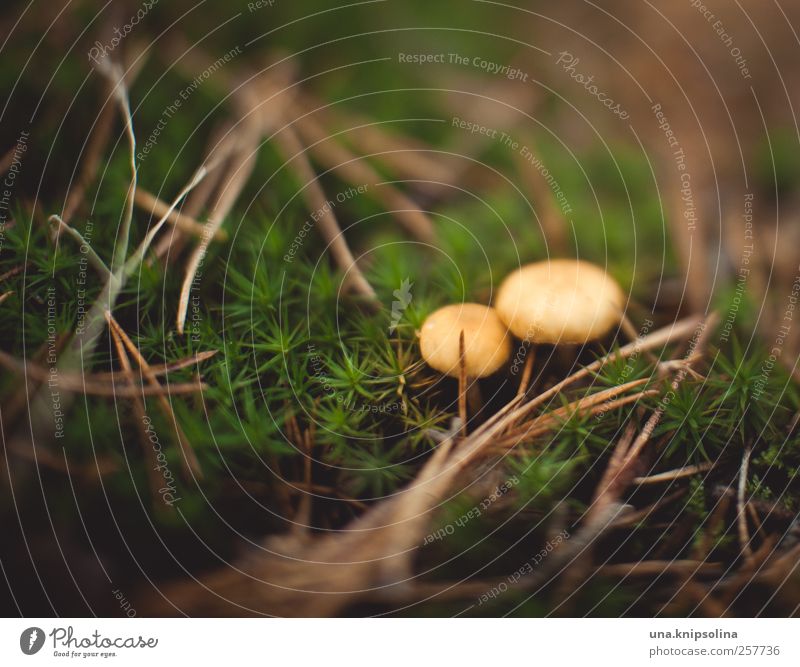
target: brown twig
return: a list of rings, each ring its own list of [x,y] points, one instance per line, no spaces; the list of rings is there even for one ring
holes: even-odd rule
[[[328,200],[309,161],[304,147],[291,127],[285,127],[275,138],[277,144],[281,147],[287,164],[295,170],[302,184],[302,194],[310,211],[317,213],[316,224],[328,246],[335,261],[341,270],[345,272],[348,286],[366,299],[369,304],[377,305],[377,295],[359,268],[348,246],[332,208],[327,205]]]
[[[95,456],[91,463],[77,464],[69,464],[64,449],[64,459],[60,458],[44,447],[35,445],[31,447],[20,447],[18,443],[11,442],[9,446],[9,451],[16,456],[61,473],[66,473],[70,475],[76,475],[86,480],[96,481],[106,475],[112,474],[118,471],[120,466],[114,460],[104,457]]]
[[[327,135],[311,116],[305,114],[304,110],[298,109],[295,121],[299,134],[303,136],[309,144],[309,151],[327,168],[339,171],[346,180],[356,187],[367,186],[366,194],[376,199],[391,212],[404,227],[416,238],[426,244],[435,242],[434,227],[429,218],[410,197],[383,179],[363,158],[356,155]]]
[[[77,374],[58,372],[58,386],[63,391],[86,395],[131,397],[136,395],[147,396],[163,395],[194,394],[207,388],[206,384],[188,383],[175,383],[166,387],[159,384],[154,386],[118,384],[120,378],[118,373]],[[6,352],[0,351],[0,365],[13,372],[26,376],[39,382],[46,382],[52,379],[52,372],[34,361],[18,360]],[[165,372],[162,367],[156,369],[155,376]]]
[[[657,561],[653,560],[630,563],[611,564],[602,566],[597,570],[598,574],[606,576],[624,578],[636,576],[659,576],[667,573],[680,574],[688,573],[710,575],[721,574],[723,570],[721,563],[711,563],[703,561],[689,560],[677,560]]]
[[[168,223],[195,237],[202,238],[208,232],[204,226],[193,218],[175,209],[171,210],[168,204],[147,191],[139,187],[134,196],[134,203],[155,218],[165,217]],[[228,236],[227,231],[220,229],[215,229],[211,235],[214,240],[221,241],[227,240]]]
[[[530,192],[530,198],[535,204],[528,202],[541,226],[542,233],[548,253],[557,256],[565,254],[568,249],[565,219],[553,200],[553,192],[540,171],[534,167],[530,160],[526,159],[518,149],[512,152],[519,174],[522,178],[523,185]],[[537,147],[532,143],[532,139],[529,135],[529,146],[531,155],[537,155]],[[538,206],[541,214],[536,216],[536,210],[534,206]]]
[[[700,464],[688,466],[678,469],[665,472],[644,477],[637,477],[632,480],[632,484],[641,485],[654,484],[671,481],[693,476],[696,474],[707,471],[713,468],[714,462],[706,462]]]
[[[596,413],[608,411],[648,395],[653,395],[651,391],[639,392],[633,397],[618,398],[620,394],[648,383],[647,377],[602,390],[575,400],[566,405],[540,415],[509,430],[504,436],[511,439],[528,436],[538,428],[542,428],[546,431],[555,425],[573,415],[591,413],[592,408],[599,407]]]
[[[703,346],[708,337],[711,333],[717,320],[717,313],[711,313],[698,327],[695,333],[695,338],[687,355],[687,366],[677,373],[670,386],[670,391],[674,393],[683,381],[688,372],[690,360],[697,357],[697,353]],[[629,469],[647,443],[660,420],[666,408],[666,404],[662,402],[655,410],[632,445],[623,467]]]
[[[435,184],[454,182],[450,171],[444,161],[435,157],[435,150],[429,145],[415,138],[390,132],[383,128],[383,124],[360,116],[351,109],[341,112],[331,104],[326,104],[306,92],[299,95],[304,106],[319,111],[328,126],[335,125],[342,128],[339,133],[345,135],[349,142],[363,154],[372,156],[391,170],[414,181],[413,186],[423,191],[431,188],[425,181],[431,181]]]
[[[187,474],[191,477],[203,478],[202,470],[195,453],[185,436],[172,409],[171,403],[166,398],[163,393],[157,393],[156,398],[169,422],[173,424],[180,449],[183,454],[182,463]],[[149,365],[133,342],[118,323],[111,313],[107,311],[106,318],[110,327],[116,331],[125,346],[136,361],[148,383],[154,386],[161,386]]]
[[[114,91],[111,87],[106,91],[108,95],[103,104],[91,131],[87,146],[84,160],[78,176],[68,193],[61,218],[68,224],[72,221],[73,216],[84,199],[87,189],[94,179],[101,161],[103,153],[110,139],[115,114]],[[146,51],[136,51],[136,57],[124,73],[125,84],[130,87],[134,82],[146,61]]]
[[[209,351],[197,352],[194,356],[167,363],[162,363],[155,365],[151,365],[151,371],[157,377],[198,365],[203,362],[215,356],[219,352],[216,350],[207,350]],[[97,380],[112,380],[117,381],[120,374],[113,372],[100,372],[87,376]]]
[[[137,423],[137,429],[145,461],[151,496],[152,507],[158,507],[158,491],[161,486],[161,480],[158,474],[158,464],[154,450],[149,441],[148,435],[145,429],[146,415],[145,407],[141,396],[137,394],[132,397],[133,407]],[[110,331],[120,364],[124,374],[130,382],[134,382],[133,370],[120,335],[115,328],[111,326]]]
[[[0,282],[4,281],[19,274],[21,272],[26,269],[28,265],[27,263],[23,263],[14,267],[0,275]]]
[[[242,130],[243,136],[248,137],[250,141],[232,159],[231,164],[226,166],[230,174],[221,192],[210,213],[199,243],[193,250],[187,262],[180,294],[176,322],[178,334],[183,334],[190,297],[196,276],[208,250],[212,238],[219,230],[225,218],[230,212],[249,178],[255,165],[256,161],[259,132],[253,126]]]
[[[746,559],[751,559],[753,555],[747,523],[745,506],[746,507],[745,495],[751,450],[750,446],[746,446],[743,453],[739,476],[737,494],[737,522],[739,542],[741,550]]]

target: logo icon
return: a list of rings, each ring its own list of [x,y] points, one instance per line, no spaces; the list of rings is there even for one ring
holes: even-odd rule
[[[38,652],[43,647],[45,639],[44,631],[40,628],[36,627],[30,627],[22,632],[20,639],[20,647],[23,653],[27,655],[32,655]]]
[[[399,324],[404,312],[411,303],[413,296],[411,292],[412,283],[407,278],[402,281],[399,289],[393,291],[393,295],[395,299],[392,303],[391,320],[388,333],[393,334]]]

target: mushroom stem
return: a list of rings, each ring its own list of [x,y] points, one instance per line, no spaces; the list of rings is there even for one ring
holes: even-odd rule
[[[483,399],[478,378],[472,378],[467,387],[466,396],[468,410],[473,416],[478,414],[483,409]]]
[[[528,348],[517,394],[518,397],[524,395],[528,390],[536,354],[536,347],[531,344]]]

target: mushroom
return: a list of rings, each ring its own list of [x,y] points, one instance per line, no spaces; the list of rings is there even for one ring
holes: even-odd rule
[[[493,374],[508,361],[511,351],[511,344],[507,329],[494,309],[477,303],[463,303],[444,306],[428,316],[423,324],[419,334],[422,358],[434,369],[448,376],[459,378],[459,410],[463,424],[466,424],[466,408],[465,403],[468,397],[473,408],[480,406],[480,395],[476,379]]]
[[[528,264],[516,270],[505,279],[498,290],[495,306],[499,316],[513,334],[527,344],[581,344],[601,338],[622,321],[625,296],[619,285],[602,268],[587,262],[578,260],[559,259]],[[526,370],[532,362],[532,355],[526,362]]]

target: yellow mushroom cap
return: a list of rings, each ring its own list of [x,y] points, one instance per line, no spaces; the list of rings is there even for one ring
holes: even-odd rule
[[[508,276],[498,290],[495,307],[500,317],[515,336],[529,343],[584,343],[601,337],[619,323],[625,299],[622,289],[602,268],[584,261],[562,259],[534,263],[522,267]]]
[[[447,375],[458,377],[460,368],[460,332],[464,331],[465,367],[467,376],[474,378],[487,376],[495,372],[509,359],[511,352],[511,343],[505,326],[494,309],[480,304],[472,303],[446,305],[428,316],[420,330],[420,344],[422,356],[431,367]]]

